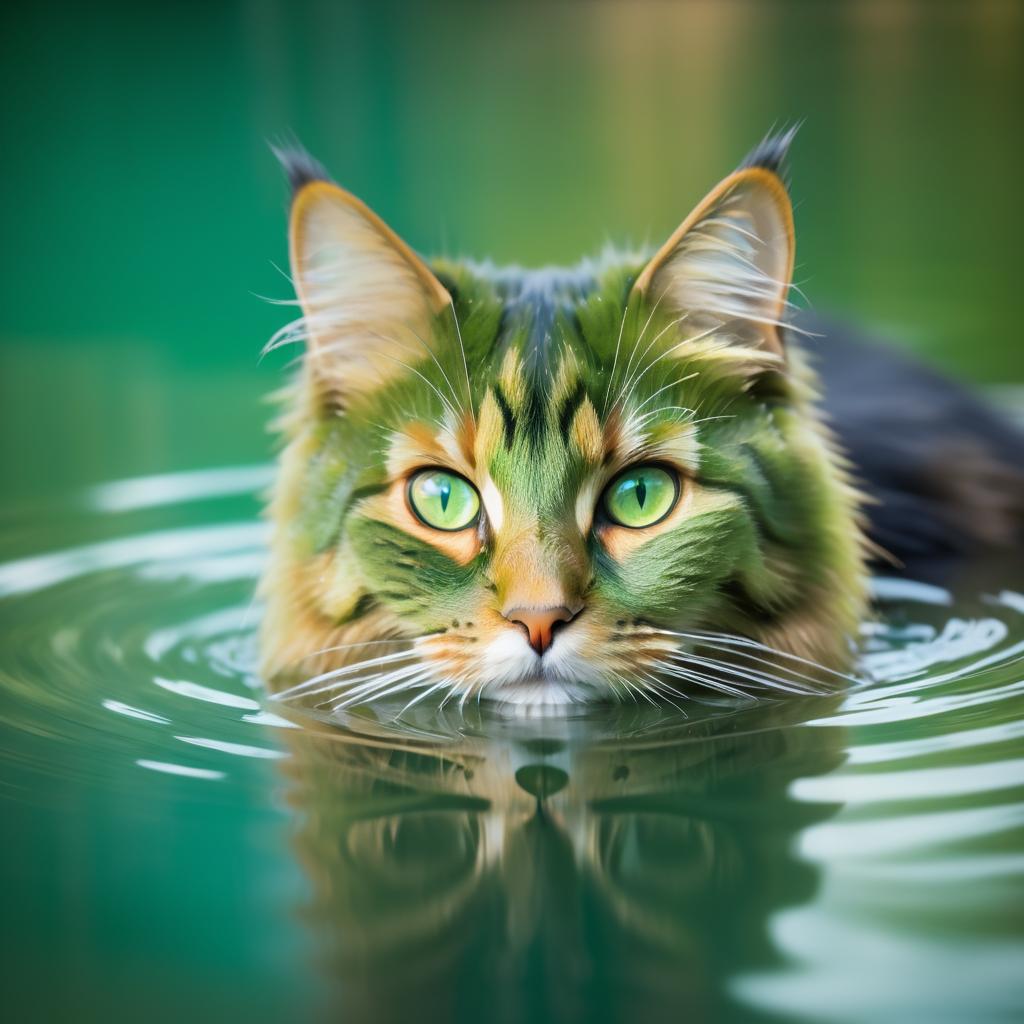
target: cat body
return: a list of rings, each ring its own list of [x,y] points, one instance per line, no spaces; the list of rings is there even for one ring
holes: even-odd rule
[[[572,270],[518,271],[468,263],[422,262],[372,211],[336,186],[303,153],[283,155],[294,186],[290,259],[303,316],[274,342],[303,339],[308,349],[280,424],[286,442],[271,508],[274,551],[262,589],[268,605],[263,635],[266,674],[279,685],[307,676],[290,694],[327,694],[334,705],[398,694],[542,703],[617,698],[670,699],[695,686],[736,693],[751,687],[805,692],[844,664],[865,605],[869,542],[861,481],[819,409],[818,379],[786,305],[794,245],[789,198],[779,173],[789,136],[769,140],[712,191],[654,256],[610,254]]]

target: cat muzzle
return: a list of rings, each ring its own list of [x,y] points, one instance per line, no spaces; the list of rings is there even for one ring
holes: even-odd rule
[[[556,632],[570,622],[578,615],[579,611],[574,612],[566,606],[537,608],[517,608],[504,613],[504,617],[509,621],[518,625],[525,630],[531,646],[537,654],[542,656],[552,643]]]

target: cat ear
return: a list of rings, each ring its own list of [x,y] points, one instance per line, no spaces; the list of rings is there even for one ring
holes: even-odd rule
[[[307,356],[317,377],[335,398],[343,402],[347,396],[373,390],[425,357],[435,316],[451,302],[450,296],[423,261],[365,204],[330,181],[313,161],[287,163],[287,154],[283,157],[294,187],[289,233],[291,272],[303,314],[302,329],[307,341]]]
[[[633,286],[634,293],[651,297],[679,315],[686,315],[688,326],[699,332],[722,326],[742,344],[760,347],[781,355],[785,354],[781,332],[794,260],[794,238],[792,210],[786,187],[776,172],[776,166],[745,166],[717,184],[648,263]]]

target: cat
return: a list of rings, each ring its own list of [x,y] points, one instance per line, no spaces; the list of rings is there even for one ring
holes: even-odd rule
[[[840,681],[867,604],[869,563],[969,543],[974,533],[1002,543],[1015,536],[1024,489],[1013,465],[1011,434],[977,403],[935,378],[935,402],[918,422],[896,401],[873,436],[857,420],[858,403],[878,409],[870,371],[849,355],[845,364],[792,312],[788,298],[794,255],[793,217],[783,169],[793,132],[768,138],[706,196],[653,256],[612,252],[569,270],[498,269],[481,263],[421,260],[384,222],[298,148],[279,152],[293,189],[289,255],[301,318],[278,333],[269,347],[301,339],[306,353],[279,424],[285,442],[269,511],[273,526],[272,557],[261,587],[267,606],[262,636],[265,675],[285,694],[339,705],[391,696],[491,699],[529,705],[624,699],[669,699],[703,687],[732,694],[754,689],[804,692]],[[966,472],[942,494],[926,494],[930,477],[918,452],[922,480],[912,479],[898,448],[926,444],[938,422],[949,439],[962,424],[965,442],[935,451],[938,462],[956,450]],[[827,423],[813,361],[865,391],[848,395],[849,422]],[[901,363],[864,356],[875,368]],[[958,421],[945,416],[954,401],[961,405]]]

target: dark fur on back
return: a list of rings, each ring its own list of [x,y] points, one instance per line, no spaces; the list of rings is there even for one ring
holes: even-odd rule
[[[988,548],[1015,549],[1024,538],[1024,434],[961,385],[906,356],[833,323],[805,316],[798,324],[815,335],[799,341],[822,378],[826,417],[854,465],[855,474],[873,502],[868,510],[871,539],[905,565],[916,568],[933,560],[970,554]]]

